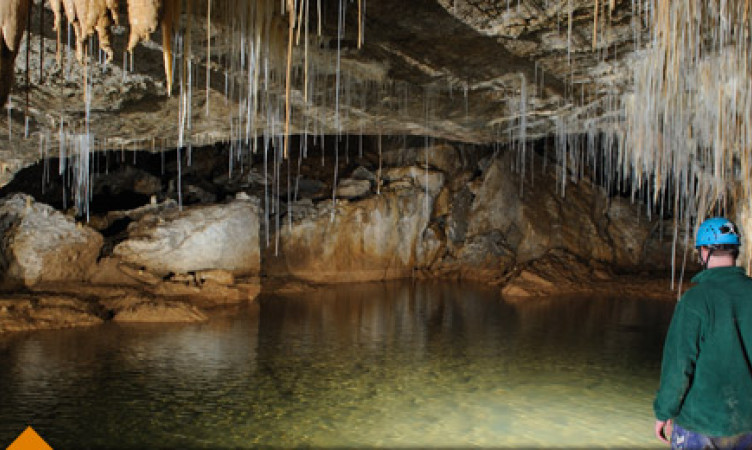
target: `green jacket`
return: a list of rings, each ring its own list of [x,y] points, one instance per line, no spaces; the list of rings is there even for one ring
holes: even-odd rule
[[[691,280],[698,284],[685,293],[677,305],[665,340],[660,386],[654,405],[655,416],[660,420],[674,419],[676,423],[689,430],[714,437],[729,436],[752,432],[752,281],[739,267],[719,267],[703,271]]]

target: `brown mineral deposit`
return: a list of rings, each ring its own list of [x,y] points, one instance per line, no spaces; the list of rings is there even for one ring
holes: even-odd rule
[[[181,12],[181,0],[128,0],[127,4],[131,30],[127,49],[130,53],[140,41],[149,39],[150,35],[155,32],[159,24],[162,29],[164,64],[167,90],[167,94],[171,95],[173,77],[172,56],[172,37],[173,27]]]
[[[173,27],[181,12],[181,0],[165,0],[163,14],[161,19],[161,23],[163,39],[163,49],[164,67],[166,80],[167,94],[170,97],[172,90],[173,73],[172,60],[172,48],[171,43]]]
[[[113,24],[119,24],[118,9],[118,0],[88,0],[88,9],[86,18],[83,24],[83,33],[85,37],[90,36],[96,29],[99,39],[100,46],[107,56],[108,61],[113,60],[113,51],[111,45],[111,31],[110,29]]]
[[[65,13],[69,23],[74,30],[76,45],[76,56],[79,62],[83,62],[83,55],[84,51],[83,47],[84,41],[82,34],[80,17],[83,17],[86,9],[86,0],[63,0],[63,5]]]
[[[83,63],[83,59],[86,48],[86,39],[96,30],[99,38],[100,46],[107,56],[108,61],[112,60],[113,52],[111,45],[111,33],[110,28],[113,23],[118,24],[118,0],[62,0],[66,15],[75,32],[76,42],[76,55],[78,60]],[[52,8],[55,12],[55,2],[59,3],[59,0],[53,0]]]
[[[27,21],[29,9],[29,0],[2,0],[0,6],[0,105],[5,105],[14,77],[14,63],[25,28]]]
[[[57,35],[56,48],[56,61],[59,66],[61,62],[61,51],[62,21],[63,5],[62,0],[49,0],[50,7],[54,15],[54,21],[53,30],[55,30]]]
[[[130,35],[127,48],[129,52],[132,52],[136,45],[141,41],[149,39],[150,35],[155,32],[159,22],[159,12],[163,2],[160,0],[127,0],[127,7],[130,24]]]

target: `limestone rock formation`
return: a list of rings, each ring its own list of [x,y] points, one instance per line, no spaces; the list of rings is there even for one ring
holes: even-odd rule
[[[386,184],[381,193],[359,201],[340,201],[334,206],[329,202],[322,202],[306,216],[280,228],[278,236],[279,244],[271,244],[264,253],[265,270],[268,275],[274,277],[287,276],[314,282],[348,282],[382,280],[409,277],[418,268],[429,266],[435,252],[431,252],[424,233],[430,220],[434,200],[444,183],[444,176],[441,172],[423,170],[415,167],[390,169],[384,176]]]
[[[207,321],[208,315],[196,305],[181,298],[146,292],[135,287],[112,286],[100,286],[76,283],[61,283],[57,282],[34,287],[32,294],[6,293],[0,294],[0,335],[9,332],[67,328],[96,325],[109,321],[124,323],[140,322],[161,323],[182,323]]]
[[[2,281],[7,285],[19,284],[29,286],[46,281],[85,280],[97,259],[103,242],[102,236],[91,228],[76,223],[74,219],[59,212],[47,205],[35,202],[30,196],[18,194],[0,200],[0,270],[2,274]]]
[[[186,208],[184,211],[169,211],[162,214],[147,215],[129,226],[128,238],[115,247],[114,254],[127,262],[159,274],[184,273],[214,269],[222,269],[238,274],[258,274],[260,269],[259,232],[259,212],[257,202],[252,200],[235,200],[230,203]]]
[[[522,263],[539,258],[551,248],[561,248],[580,256],[613,263],[633,263],[634,261],[616,260],[606,227],[609,219],[606,215],[607,199],[605,192],[586,183],[575,185],[568,184],[566,195],[562,194],[554,176],[531,169],[524,175],[508,169],[514,167],[514,157],[511,153],[502,158],[494,160],[480,182],[470,184],[472,204],[468,214],[467,235],[473,236],[497,230],[505,237],[506,241],[515,254],[518,262]]]
[[[162,28],[163,62],[168,95],[171,95],[173,78],[173,63],[172,38],[173,28],[181,13],[182,0],[127,0],[127,5],[130,28],[130,33],[126,50],[132,54],[136,46],[142,41],[148,40],[156,30],[158,25]]]

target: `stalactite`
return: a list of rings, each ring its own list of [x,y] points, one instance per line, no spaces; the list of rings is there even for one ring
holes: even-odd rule
[[[598,31],[599,11],[599,0],[595,0],[593,13],[594,15],[593,24],[592,47],[594,51],[597,47],[597,35]]]
[[[166,84],[166,94],[171,97],[174,78],[174,69],[172,43],[174,27],[181,13],[182,7],[182,0],[164,0],[163,7],[163,13],[160,21],[160,25],[162,33],[163,47],[163,60]]]
[[[53,30],[56,31],[56,61],[59,66],[61,63],[62,37],[62,27],[63,5],[62,0],[49,0],[51,10],[52,10],[54,18]]]
[[[290,99],[292,84],[292,72],[293,44],[295,25],[295,20],[296,16],[295,11],[295,0],[287,0],[287,5],[289,25],[289,30],[287,52],[285,87],[285,137],[284,150],[283,154],[285,159],[288,157],[290,134],[291,99]]]
[[[364,6],[365,0],[358,0],[358,34],[357,45],[358,49],[362,48],[363,40],[364,18]]]
[[[14,79],[14,69],[15,59],[19,49],[26,25],[30,4],[30,0],[6,0],[0,3],[0,105],[5,105]]]
[[[207,0],[207,17],[206,26],[207,30],[206,45],[206,71],[205,75],[206,79],[206,88],[205,86],[206,94],[205,101],[206,105],[205,114],[208,118],[210,114],[210,97],[211,75],[211,66],[212,32],[211,20],[212,12],[212,0]]]
[[[31,50],[31,30],[32,10],[33,2],[30,2],[28,6],[26,34],[26,38],[25,79],[26,83],[25,94],[25,100],[24,115],[26,119],[28,117],[29,99],[29,95],[31,88],[31,72],[30,68]]]
[[[99,40],[99,45],[106,55],[106,61],[109,62],[113,59],[114,53],[111,44],[111,25],[120,25],[118,12],[119,8],[119,0],[89,0],[87,14],[82,28],[83,34],[86,39],[96,30]]]
[[[130,33],[127,48],[128,52],[132,52],[138,43],[149,38],[152,33],[155,32],[159,23],[159,14],[161,6],[168,7],[167,4],[172,3],[178,3],[177,0],[173,2],[168,1],[165,5],[162,0],[127,0],[127,6],[130,28]],[[71,0],[65,0],[66,2]]]

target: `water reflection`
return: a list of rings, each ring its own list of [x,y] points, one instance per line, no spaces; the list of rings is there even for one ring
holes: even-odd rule
[[[0,339],[0,444],[9,443],[27,425],[31,424],[56,447],[103,446],[150,447],[240,447],[257,445],[374,446],[652,446],[650,401],[657,382],[661,343],[674,305],[660,302],[613,298],[587,299],[576,298],[534,299],[512,304],[500,298],[497,290],[472,285],[404,282],[333,287],[295,297],[266,297],[239,313],[215,317],[207,324],[103,326],[90,329],[35,333]]]

